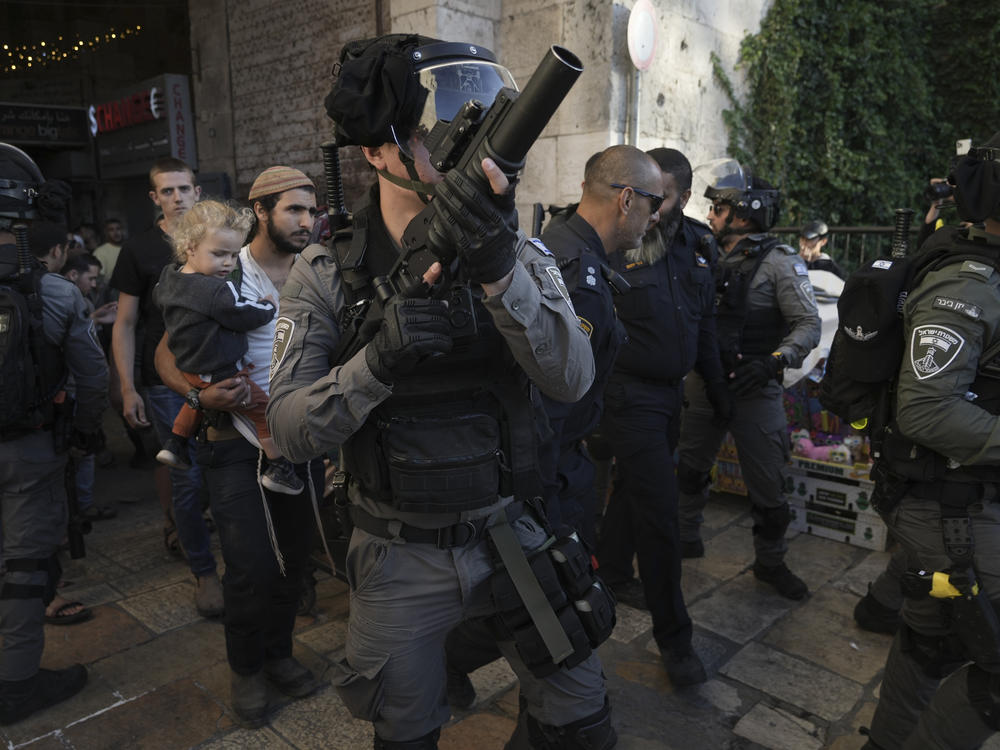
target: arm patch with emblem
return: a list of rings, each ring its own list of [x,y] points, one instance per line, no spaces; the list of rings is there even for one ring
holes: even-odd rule
[[[288,349],[295,325],[294,321],[286,317],[279,317],[276,323],[272,348],[272,355],[269,373],[269,378],[273,378],[278,367],[287,353]]]

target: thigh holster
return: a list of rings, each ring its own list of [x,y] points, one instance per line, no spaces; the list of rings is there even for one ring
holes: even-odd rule
[[[589,553],[573,533],[546,546],[527,557],[530,568],[567,639],[572,650],[568,655],[556,659],[547,645],[536,618],[526,604],[513,577],[500,560],[491,580],[491,593],[497,613],[490,619],[491,630],[498,640],[513,641],[521,658],[536,677],[542,678],[552,674],[562,667],[570,668],[584,661],[596,647],[610,636],[616,622],[613,596],[594,571]]]
[[[927,676],[939,680],[967,661],[963,644],[957,636],[951,634],[940,636],[932,636],[919,633],[903,623],[899,631],[901,651],[918,664]]]
[[[57,586],[61,576],[62,570],[57,554],[53,553],[52,557],[39,559],[22,558],[8,559],[4,561],[4,568],[6,572],[32,573],[45,572],[47,581],[43,584],[22,584],[5,581],[0,589],[0,599],[41,599],[47,605],[54,599]]]

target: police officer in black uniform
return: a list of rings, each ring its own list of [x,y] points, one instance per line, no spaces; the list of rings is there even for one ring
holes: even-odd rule
[[[628,335],[605,393],[607,410],[601,433],[611,442],[617,465],[616,485],[602,524],[598,556],[601,572],[623,602],[644,607],[647,602],[653,621],[653,632],[672,682],[678,686],[705,681],[705,670],[691,646],[692,626],[681,593],[681,557],[677,518],[677,489],[673,457],[679,435],[683,377],[694,367],[701,374],[720,419],[727,420],[732,407],[722,370],[715,333],[713,265],[717,248],[708,226],[684,216],[683,209],[691,194],[692,169],[684,155],[675,149],[658,148],[648,152],[660,167],[665,198],[661,220],[647,235],[642,247],[612,258],[613,265],[620,270],[631,288],[615,301]],[[641,584],[633,578],[632,557],[637,550]]]
[[[894,399],[894,415],[872,474],[876,481],[875,503],[906,555],[902,623],[890,651],[866,750],[929,749],[972,750],[1000,728],[1000,629],[995,614],[1000,601],[1000,345],[1000,136],[998,132],[990,141],[960,159],[951,174],[960,218],[977,224],[965,228],[947,227],[934,232],[919,250],[916,286],[908,292],[903,315],[903,353]]]
[[[33,332],[45,340],[31,338],[33,363],[24,361],[27,378],[35,378],[33,403],[9,403],[19,384],[5,380],[2,392],[4,423],[0,431],[0,530],[2,534],[2,583],[0,599],[0,724],[10,724],[74,695],[84,686],[88,673],[79,663],[61,670],[39,669],[44,643],[43,629],[45,606],[53,598],[61,570],[55,553],[67,530],[67,500],[65,490],[66,436],[74,447],[92,453],[98,448],[100,416],[107,404],[107,366],[87,307],[77,286],[51,269],[49,274],[29,255],[45,256],[52,247],[32,246],[30,255],[24,235],[17,237],[34,220],[63,221],[69,190],[63,183],[47,184],[31,158],[13,146],[0,143],[0,285],[15,286],[26,280],[25,292],[30,294],[34,288],[29,278],[39,273],[42,330]],[[72,432],[65,423],[66,413],[57,416],[53,401],[69,373],[75,381],[77,403]],[[12,347],[10,317],[0,327],[0,354],[4,374],[12,372],[8,358],[26,356]]]
[[[704,195],[713,201],[708,219],[721,249],[717,275],[717,331],[722,361],[734,399],[733,415],[728,427],[735,440],[754,520],[753,537],[755,552],[754,575],[789,599],[802,599],[808,592],[807,586],[783,563],[787,547],[784,536],[792,516],[782,493],[782,471],[789,457],[787,423],[782,401],[782,374],[784,367],[798,367],[820,338],[820,321],[807,267],[794,249],[765,234],[776,222],[779,209],[779,191],[760,178],[745,171],[737,161],[726,158],[707,167],[711,179]],[[685,380],[685,406],[679,449],[678,484],[680,491],[679,514],[683,557],[700,557],[705,553],[700,534],[702,511],[708,499],[709,475],[727,427],[716,419],[708,382],[695,372]]]
[[[614,311],[614,295],[625,291],[610,264],[626,251],[637,248],[648,225],[656,220],[662,199],[659,168],[647,155],[630,145],[611,146],[590,162],[586,171],[581,202],[567,218],[546,229],[541,241],[555,255],[581,326],[590,339],[595,361],[595,380],[585,396],[577,402],[566,403],[542,396],[549,430],[542,444],[540,458],[546,502],[546,514],[551,525],[575,532],[594,550],[596,546],[595,520],[598,513],[594,465],[583,442],[600,421],[603,408],[603,392],[625,334]],[[465,708],[472,704],[475,694],[467,674],[501,656],[482,621],[465,623],[450,634],[447,643],[449,701],[457,707]]]

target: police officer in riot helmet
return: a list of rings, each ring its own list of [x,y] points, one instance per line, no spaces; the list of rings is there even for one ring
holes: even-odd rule
[[[346,44],[326,107],[336,126],[338,145],[358,145],[378,176],[365,204],[355,208],[352,228],[335,235],[330,248],[311,247],[297,258],[282,292],[267,416],[274,440],[290,461],[306,461],[342,445],[344,475],[337,499],[354,525],[345,566],[353,597],[346,654],[331,678],[352,715],[374,722],[376,749],[436,749],[441,725],[448,720],[444,655],[446,633],[465,618],[490,617],[501,649],[519,675],[527,708],[510,747],[604,749],[616,744],[600,663],[584,626],[571,621],[572,598],[553,574],[542,591],[536,582],[555,557],[549,554],[523,556],[552,541],[534,497],[538,494],[537,390],[563,402],[580,399],[594,378],[593,356],[554,260],[517,231],[508,179],[491,158],[478,162],[489,184],[452,170],[442,175],[430,163],[426,138],[473,97],[488,107],[502,87],[514,87],[509,73],[482,47],[400,34]],[[457,252],[457,267],[431,263],[414,289],[378,299],[400,256],[413,248],[402,240],[427,205],[434,235]],[[376,332],[355,354],[345,354],[341,343],[351,339],[350,312],[367,309]],[[528,607],[516,591],[536,589],[542,598]],[[536,645],[550,640],[570,646],[566,652]],[[554,543],[579,558],[563,539]]]
[[[734,438],[752,510],[755,554],[754,575],[789,599],[802,599],[808,592],[807,585],[784,564],[787,545],[784,536],[792,516],[782,494],[782,470],[790,454],[782,398],[782,372],[787,367],[797,367],[820,339],[820,322],[807,268],[795,250],[765,233],[777,222],[780,192],[764,180],[744,170],[737,161],[725,158],[698,169],[709,181],[704,194],[712,202],[707,219],[721,249],[716,278],[717,330],[721,359],[734,400],[731,420],[714,410],[703,379],[695,371],[685,379],[685,405],[679,448],[678,483],[680,491],[679,515],[682,553],[686,558],[705,555],[700,532],[702,512],[708,497],[709,474],[727,429]]]
[[[893,402],[894,429],[887,431],[872,476],[877,480],[874,502],[907,556],[908,571],[903,575],[904,599],[901,625],[890,651],[866,749],[925,748],[977,748],[1000,727],[1000,633],[995,611],[1000,602],[1000,429],[1000,382],[996,377],[1000,332],[1000,135],[958,159],[950,177],[960,218],[971,226],[943,228],[933,233],[920,249],[916,285],[908,292],[903,313],[903,352]]]
[[[829,240],[829,228],[826,223],[820,220],[814,220],[806,224],[800,229],[799,238],[799,252],[809,270],[822,270],[831,272],[842,279],[846,279],[847,275],[824,249]]]
[[[27,153],[0,142],[0,314],[6,313],[0,331],[0,367],[4,383],[0,398],[0,525],[2,532],[2,586],[0,590],[0,724],[10,724],[74,695],[84,686],[88,673],[79,663],[59,671],[39,668],[44,644],[43,624],[46,604],[53,599],[60,572],[57,550],[67,531],[67,500],[63,481],[68,447],[92,453],[98,448],[100,417],[107,399],[107,367],[82,295],[73,283],[56,273],[48,273],[35,258],[51,253],[48,247],[29,247],[30,224],[64,223],[69,189],[64,183],[47,183]],[[68,374],[75,380],[77,404],[72,418],[60,394]],[[10,305],[15,294],[25,303],[21,326]],[[28,318],[41,319],[41,331],[29,332]]]

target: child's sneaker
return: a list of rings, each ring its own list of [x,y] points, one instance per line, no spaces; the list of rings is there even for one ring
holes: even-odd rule
[[[300,494],[304,488],[304,483],[295,473],[293,465],[284,456],[277,459],[268,459],[269,466],[261,477],[261,482],[264,487],[272,491],[283,494],[294,495]]]
[[[156,459],[160,462],[176,469],[188,471],[191,467],[187,445],[187,441],[183,438],[175,434],[171,434],[171,436],[166,440],[161,449],[156,455]]]

